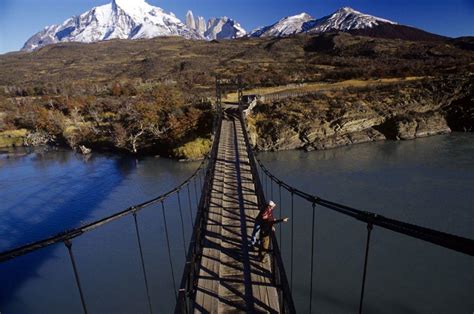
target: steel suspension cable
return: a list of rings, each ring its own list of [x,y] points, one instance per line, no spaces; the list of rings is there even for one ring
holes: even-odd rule
[[[293,271],[294,251],[294,195],[292,191],[291,194],[291,256],[290,271],[291,281],[290,288],[292,292],[293,290]]]
[[[88,313],[87,307],[85,301],[84,295],[80,281],[79,273],[78,272],[77,267],[72,249],[72,243],[70,239],[66,239],[64,242],[65,246],[67,247],[73,269],[76,282],[80,296],[83,312],[86,314]]]
[[[368,222],[367,227],[367,233],[366,248],[365,253],[364,266],[361,291],[359,306],[359,314],[363,313],[362,312],[363,306],[363,302],[365,286],[367,269],[368,259],[370,240],[371,236],[371,232],[373,228],[373,224]]]
[[[269,178],[266,174],[265,179],[265,196],[268,197],[268,178]]]
[[[311,258],[310,279],[310,292],[309,296],[310,300],[309,307],[309,313],[312,313],[312,306],[313,286],[313,277],[314,257],[314,247],[315,227],[315,215],[316,205],[314,202],[312,205],[312,227],[311,248]]]
[[[288,191],[293,193],[305,200],[312,203],[313,202],[321,206],[351,217],[366,223],[372,223],[373,226],[376,226],[415,238],[456,251],[472,256],[474,256],[474,240],[467,238],[447,233],[389,218],[383,216],[372,212],[359,210],[348,206],[329,201],[302,191],[295,188],[284,182],[276,177],[268,171],[259,159],[256,159],[257,163],[267,175],[275,180],[279,184]]]
[[[170,244],[168,231],[166,217],[164,203],[164,201],[161,201],[161,203],[163,218],[165,230],[166,239],[168,252],[169,259],[173,284],[173,289],[176,300],[177,302],[177,294],[176,283],[174,274],[174,270],[172,258],[171,253]]]
[[[189,182],[188,182],[187,186],[187,190],[188,200],[190,216],[191,220],[191,224],[194,229],[194,220],[192,210],[192,205],[190,189]]]
[[[273,180],[269,181],[271,182],[270,187],[270,192],[271,198],[273,201],[274,196],[273,189]]]
[[[181,201],[180,196],[180,192],[178,189],[177,194],[178,206],[180,215],[182,234],[183,242],[183,246],[185,258],[186,260],[186,241],[185,234],[184,221],[182,211]]]
[[[203,173],[201,173],[197,176],[199,177],[200,188],[201,194],[202,192],[202,186],[203,186],[201,174]]]
[[[196,171],[185,181],[173,189],[159,196],[140,204],[133,206],[114,214],[101,219],[73,229],[65,231],[41,240],[5,251],[0,253],[0,263],[35,251],[54,244],[80,236],[87,232],[91,231],[111,222],[143,209],[166,199],[175,193],[185,185],[188,184],[192,180],[196,181],[196,176],[201,172],[207,159],[202,162]],[[197,201],[197,193],[196,195],[196,203]]]
[[[198,203],[197,188],[196,181],[196,177],[194,177],[193,182],[194,187],[195,201],[197,205]]]
[[[149,291],[149,287],[147,277],[142,247],[140,234],[138,224],[137,217],[137,213],[133,211],[133,215],[135,226],[135,227],[137,238],[138,243],[142,269],[146,291],[148,306],[149,306],[149,310],[151,314],[153,313],[150,295]]]
[[[283,209],[282,196],[282,192],[281,185],[279,185],[279,198],[280,208],[279,215],[280,213],[279,219],[282,219],[283,215]],[[279,234],[280,252],[282,249],[282,227],[280,227],[279,230]]]

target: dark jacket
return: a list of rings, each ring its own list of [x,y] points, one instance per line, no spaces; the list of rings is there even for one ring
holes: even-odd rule
[[[274,225],[280,223],[284,221],[284,219],[276,219],[272,216],[270,216],[269,219],[262,220],[261,224],[260,236],[262,237],[269,236],[271,232]]]

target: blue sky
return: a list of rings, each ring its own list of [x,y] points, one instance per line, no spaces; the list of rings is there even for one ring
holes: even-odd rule
[[[161,7],[167,11],[173,11],[182,21],[187,10],[192,9],[196,15],[201,15],[207,18],[226,15],[239,21],[244,28],[249,31],[259,26],[271,24],[285,16],[306,12],[317,18],[331,13],[342,6],[350,6],[357,10],[436,33],[453,37],[469,35],[474,35],[474,0],[368,0],[258,0],[237,0],[233,1],[221,0],[147,0],[150,4]],[[110,2],[112,0],[0,0],[0,53],[19,50],[27,39],[47,25],[59,23],[72,16],[80,14],[96,6]]]

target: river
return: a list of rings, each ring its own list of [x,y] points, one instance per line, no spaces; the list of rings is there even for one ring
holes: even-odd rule
[[[274,174],[304,191],[361,209],[376,212],[386,216],[474,239],[474,136],[470,134],[452,134],[402,142],[384,142],[363,144],[330,150],[307,153],[296,151],[259,154],[264,163]],[[152,157],[137,159],[96,153],[89,158],[62,150],[36,150],[28,155],[18,149],[0,153],[0,251],[51,235],[106,216],[163,193],[185,180],[198,167],[199,163],[182,163]],[[472,258],[375,227],[371,239],[364,308],[366,313],[471,313],[474,309],[474,263]],[[91,313],[147,313],[146,297],[134,224],[131,215],[72,240],[87,305]],[[358,307],[367,227],[359,222],[322,208],[316,208],[316,224],[313,311],[325,313],[354,313]],[[64,245],[58,244],[0,265],[0,313],[81,313],[81,305],[67,251]],[[154,312],[169,313],[174,305],[173,284],[167,250],[161,208],[157,205],[144,210],[138,216]],[[299,313],[308,311],[309,264],[311,233],[311,207],[295,197],[294,230],[293,294]],[[175,197],[165,203],[170,233],[174,274],[179,284],[184,257],[177,201]],[[287,273],[291,280],[291,222],[282,226],[282,248]],[[289,197],[284,192],[280,203],[278,189],[274,188],[274,198],[285,216],[291,215]],[[191,223],[189,215],[185,219],[186,239],[190,237]]]

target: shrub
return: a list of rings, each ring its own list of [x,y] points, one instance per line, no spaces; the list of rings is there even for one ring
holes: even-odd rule
[[[194,140],[172,150],[174,157],[189,160],[195,160],[203,158],[207,154],[209,153],[212,143],[210,139],[198,138]]]

